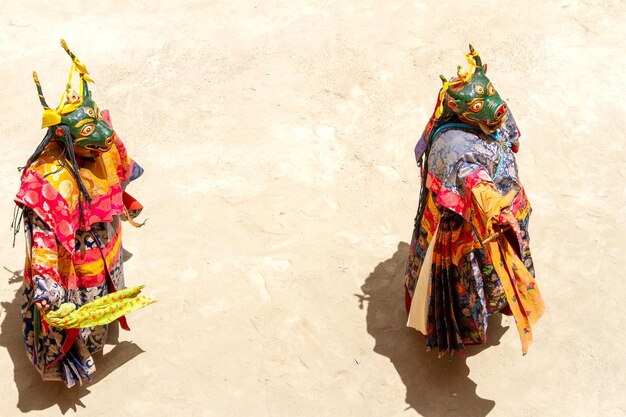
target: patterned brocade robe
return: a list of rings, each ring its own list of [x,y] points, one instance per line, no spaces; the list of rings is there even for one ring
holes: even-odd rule
[[[406,306],[409,315],[408,324],[426,335],[427,350],[437,348],[441,354],[458,350],[465,354],[465,344],[480,344],[486,341],[487,319],[490,314],[502,310],[515,316],[524,354],[532,339],[531,326],[543,313],[543,304],[534,280],[534,269],[529,247],[528,225],[531,208],[524,189],[519,180],[514,154],[519,146],[519,132],[510,112],[507,121],[495,134],[489,136],[477,130],[457,124],[453,127],[439,129],[432,138],[431,149],[428,156],[426,185],[427,191],[424,211],[420,224],[415,224],[405,278]],[[485,246],[480,243],[497,231],[495,220],[503,208],[509,208],[517,219],[521,230],[521,237],[509,231]]]
[[[48,326],[35,306],[34,301],[46,300],[54,311],[61,303],[72,302],[78,307],[112,292],[125,288],[122,263],[121,224],[120,219],[125,213],[125,209],[136,214],[142,207],[124,191],[125,186],[143,173],[142,168],[128,157],[120,139],[116,135],[114,147],[96,159],[81,163],[80,175],[92,200],[90,206],[82,197],[66,163],[62,145],[52,141],[39,158],[23,171],[21,187],[15,199],[17,205],[24,209],[24,224],[26,247],[26,256],[22,294],[23,336],[28,356],[45,381],[54,380],[63,381],[68,387],[89,379],[95,370],[92,354],[102,349],[106,340],[108,326],[63,330]],[[120,320],[121,328],[129,329],[123,316]],[[84,205],[82,220],[78,204]],[[103,112],[109,123],[108,114]]]

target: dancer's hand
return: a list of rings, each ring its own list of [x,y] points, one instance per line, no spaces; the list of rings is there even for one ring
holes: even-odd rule
[[[36,301],[35,300],[35,304],[38,309],[43,312],[49,311],[51,307],[50,306],[47,301],[48,300],[42,299],[44,300]]]
[[[507,226],[511,228],[516,234],[520,235],[520,228],[516,218],[508,209],[502,210],[498,219],[498,223],[499,223],[505,227]]]

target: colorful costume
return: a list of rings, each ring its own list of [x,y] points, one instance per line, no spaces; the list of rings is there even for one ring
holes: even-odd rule
[[[23,215],[26,241],[26,258],[22,291],[23,334],[28,356],[45,380],[62,380],[69,388],[77,381],[90,380],[95,368],[91,355],[103,347],[107,333],[107,324],[118,318],[122,328],[129,330],[123,314],[154,301],[138,295],[140,288],[125,290],[122,264],[121,219],[132,219],[142,208],[137,201],[124,192],[126,185],[143,173],[142,168],[127,156],[125,147],[112,128],[108,112],[99,110],[92,98],[87,83],[91,81],[85,67],[61,41],[73,63],[66,89],[59,106],[55,110],[47,106],[37,75],[33,74],[44,110],[42,127],[48,127],[46,136],[27,163],[21,177],[21,185],[15,200]],[[80,77],[79,94],[72,89],[72,77],[76,71]],[[40,311],[34,303],[45,301],[52,308],[48,311]]]
[[[443,86],[434,112],[416,147],[416,158],[422,170],[422,187],[405,279],[408,325],[425,334],[428,349],[438,348],[440,355],[458,350],[465,354],[465,344],[480,344],[486,341],[487,317],[498,310],[514,315],[525,354],[532,339],[531,325],[543,314],[543,302],[534,278],[533,264],[529,248],[528,224],[531,208],[519,179],[514,154],[519,148],[519,131],[511,113],[486,76],[486,68],[470,44],[469,71],[459,66],[456,78],[449,81],[442,76]],[[521,231],[519,235],[502,226],[502,215],[508,210],[515,216]]]

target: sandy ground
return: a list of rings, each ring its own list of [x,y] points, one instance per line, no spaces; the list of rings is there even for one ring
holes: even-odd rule
[[[117,416],[626,416],[623,318],[626,218],[624,130],[625,4],[611,1],[541,2],[479,2],[243,1],[91,2],[80,11],[74,2],[3,1],[0,9],[1,121],[4,137],[0,161],[0,213],[6,227],[0,228],[0,414]],[[122,332],[97,360],[97,378],[90,386],[68,390],[57,384],[43,384],[27,360],[21,340],[17,295],[21,279],[23,236],[12,250],[10,220],[20,167],[41,140],[40,109],[30,72],[36,68],[49,102],[58,102],[70,62],[57,41],[63,36],[97,80],[92,91],[101,108],[110,108],[115,128],[147,173],[129,191],[143,202],[148,223],[143,229],[125,228],[127,284],[144,284],[161,302],[129,316],[132,332]],[[529,354],[522,358],[518,337],[510,319],[493,316],[488,346],[472,349],[466,360],[456,356],[451,362],[424,351],[423,339],[404,325],[402,277],[420,186],[412,149],[433,107],[441,73],[450,76],[463,61],[468,42],[472,42],[488,65],[490,78],[513,110],[523,134],[518,164],[534,209],[531,232],[537,275],[548,308]]]

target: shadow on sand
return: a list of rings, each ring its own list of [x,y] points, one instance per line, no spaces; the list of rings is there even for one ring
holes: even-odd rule
[[[43,382],[35,368],[28,360],[21,332],[22,324],[20,309],[21,290],[18,288],[13,302],[2,302],[3,318],[0,328],[0,346],[6,348],[14,365],[14,378],[19,397],[17,405],[18,409],[25,413],[35,410],[45,410],[56,405],[64,415],[70,409],[76,411],[78,407],[86,408],[81,399],[90,393],[90,388],[116,369],[143,352],[141,348],[132,342],[124,341],[118,343],[118,327],[116,322],[110,326],[107,344],[116,344],[106,355],[100,352],[93,355],[97,370],[93,377],[92,382],[80,386],[76,385],[68,390],[62,382]],[[13,272],[5,267],[4,269],[13,275],[9,278],[9,284],[21,283],[23,278],[20,271]]]
[[[437,359],[437,351],[426,352],[424,337],[414,329],[406,327],[406,314],[404,304],[404,271],[410,245],[402,241],[393,257],[379,264],[366,280],[362,287],[363,295],[358,296],[361,300],[361,309],[367,303],[367,330],[375,339],[374,351],[390,359],[406,387],[406,401],[409,408],[413,408],[421,415],[427,417],[460,416],[475,417],[485,417],[494,407],[496,402],[477,396],[476,391],[477,386],[469,377],[469,369],[465,359],[456,353],[450,361],[445,358]],[[497,314],[489,319],[488,344],[468,347],[468,356],[474,355],[488,347],[499,344],[500,338],[508,328],[501,325],[501,315]]]

